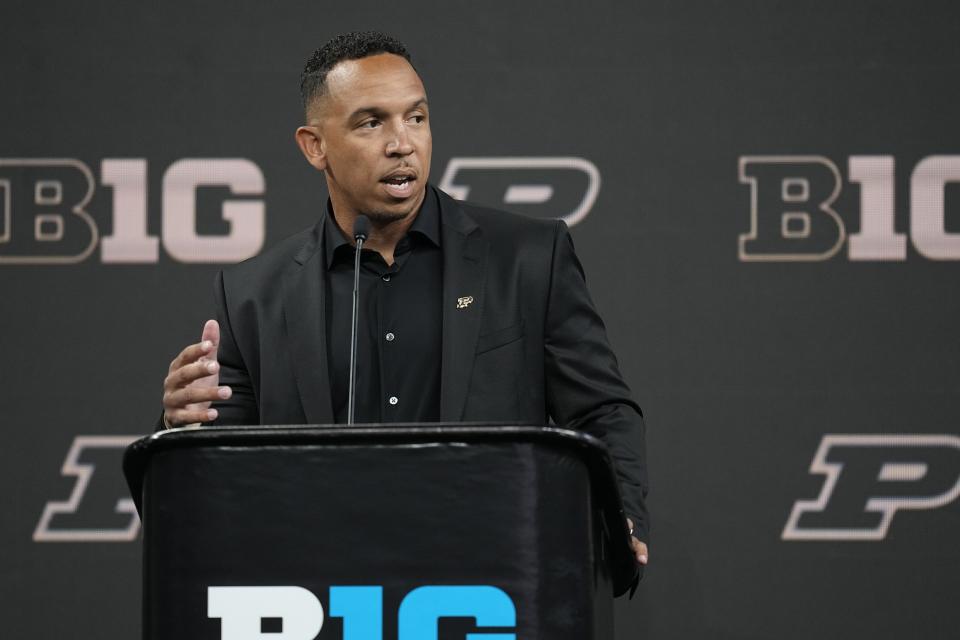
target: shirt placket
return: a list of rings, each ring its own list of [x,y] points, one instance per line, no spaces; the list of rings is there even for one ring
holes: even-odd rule
[[[398,274],[396,263],[382,274],[377,285],[379,298],[382,302],[378,316],[378,351],[380,355],[381,388],[381,413],[385,422],[395,422],[401,409],[400,404],[403,400],[400,396],[397,357],[395,348],[398,338],[395,332],[395,317],[398,301],[393,299],[394,282]]]

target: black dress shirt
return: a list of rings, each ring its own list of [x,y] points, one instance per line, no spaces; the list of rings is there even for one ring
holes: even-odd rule
[[[393,265],[388,265],[378,252],[364,248],[361,254],[355,418],[357,423],[434,422],[439,421],[442,329],[442,263],[439,210],[436,194],[428,189],[420,211],[408,232],[396,245]],[[324,228],[328,294],[326,301],[328,360],[332,405],[336,423],[347,422],[353,277],[355,248],[336,224],[330,204]]]

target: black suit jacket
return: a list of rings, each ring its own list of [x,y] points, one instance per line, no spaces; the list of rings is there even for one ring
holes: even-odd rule
[[[634,520],[636,537],[647,540],[645,439],[643,418],[620,374],[602,322],[590,298],[566,225],[562,221],[533,219],[459,202],[439,191],[443,260],[441,421],[506,421],[546,424],[551,418],[556,424],[585,431],[605,441],[615,461],[627,514]],[[329,223],[326,215],[314,227],[285,240],[263,254],[222,271],[216,279],[216,305],[222,335],[218,355],[222,383],[233,387],[233,397],[214,404],[219,413],[216,424],[324,424],[333,422],[327,362],[323,226]]]

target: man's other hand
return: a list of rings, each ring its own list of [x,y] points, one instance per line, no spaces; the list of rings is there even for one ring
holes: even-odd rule
[[[628,518],[627,521],[628,528],[630,535],[631,546],[638,562],[644,565],[648,564],[648,549],[646,543],[639,540],[639,539],[632,535],[634,527],[632,520]]]
[[[212,421],[217,417],[217,410],[209,408],[213,400],[230,398],[232,392],[230,387],[218,387],[219,377],[219,364],[216,359],[220,338],[219,324],[214,320],[208,320],[204,326],[200,342],[186,347],[171,363],[163,387],[164,426],[170,428],[184,425]]]

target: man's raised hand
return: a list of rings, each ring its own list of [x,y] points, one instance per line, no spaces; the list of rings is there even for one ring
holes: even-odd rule
[[[232,392],[229,386],[219,387],[219,364],[216,359],[220,338],[219,326],[216,320],[208,320],[205,324],[202,333],[201,342],[188,346],[171,362],[168,374],[165,379],[163,392],[164,426],[169,428],[215,420],[218,411],[209,407],[213,400],[230,398]]]

